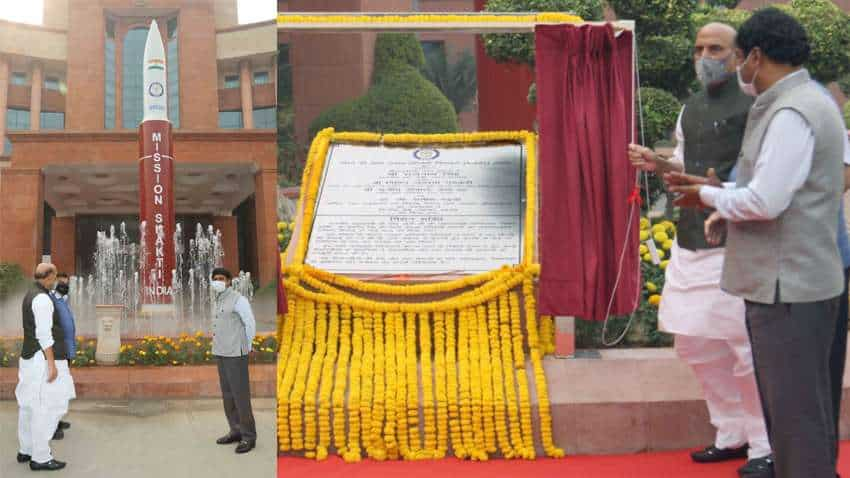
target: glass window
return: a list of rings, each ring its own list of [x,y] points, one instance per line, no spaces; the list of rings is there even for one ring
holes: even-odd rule
[[[7,111],[7,117],[6,126],[8,130],[30,130],[30,110],[16,109],[9,108]]]
[[[4,137],[4,141],[3,156],[10,156],[12,153],[12,144],[8,138],[9,137]]]
[[[143,63],[144,49],[149,28],[139,27],[131,30],[126,34],[123,44],[122,98],[123,128],[130,129],[137,128],[143,117]]]
[[[50,90],[58,91],[59,89],[59,82],[58,78],[54,77],[46,77],[45,81],[44,82],[44,88]]]
[[[40,123],[41,129],[50,130],[60,130],[64,129],[64,113],[60,112],[40,112]]]
[[[25,73],[19,72],[14,72],[12,73],[11,84],[14,85],[27,85],[27,77]]]
[[[254,109],[253,112],[254,128],[276,128],[276,108],[271,107],[269,108],[264,108]]]
[[[238,75],[226,75],[224,82],[224,88],[228,89],[233,88],[239,88],[239,83],[240,83]]]
[[[292,99],[292,70],[290,62],[289,48],[289,44],[280,44],[278,52],[278,100],[280,104],[289,103]]]
[[[178,28],[177,17],[168,21],[168,33],[169,39],[167,45],[167,79],[168,101],[168,116],[174,128],[180,128],[179,93],[180,88],[179,83],[179,63],[177,28]]]
[[[243,119],[241,111],[219,111],[219,127],[225,129],[238,129],[243,128]]]
[[[114,129],[116,120],[116,46],[114,38],[114,22],[107,20],[107,33],[105,43],[104,57],[105,73],[104,106],[104,125],[106,129]]]
[[[270,83],[270,77],[269,72],[265,71],[259,72],[254,72],[253,77],[253,81],[254,85],[262,85]]]

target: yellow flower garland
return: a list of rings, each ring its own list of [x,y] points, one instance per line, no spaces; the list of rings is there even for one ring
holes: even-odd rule
[[[322,24],[378,24],[382,25],[401,24],[421,24],[438,26],[447,24],[468,23],[491,24],[520,23],[533,25],[542,24],[574,24],[582,22],[582,18],[578,16],[559,12],[543,12],[533,15],[516,15],[504,14],[500,15],[486,14],[448,14],[436,15],[430,14],[392,15],[313,15],[279,14],[277,20],[278,27],[286,29],[287,25]]]
[[[283,283],[286,288],[289,308],[278,327],[280,348],[278,422],[280,451],[302,451],[309,457],[324,459],[332,446],[348,462],[360,461],[364,453],[373,459],[427,459],[444,457],[450,448],[457,457],[485,460],[499,449],[505,458],[531,458],[535,457],[529,382],[533,379],[539,406],[540,444],[548,456],[563,456],[563,451],[555,446],[542,357],[554,349],[554,325],[550,317],[537,318],[534,285],[540,269],[534,261],[534,223],[536,216],[536,136],[527,132],[470,133],[442,135],[380,135],[372,133],[336,133],[329,128],[319,133],[310,148],[299,204],[302,222],[294,248],[294,262],[284,269]],[[303,264],[327,150],[334,142],[416,145],[488,143],[509,141],[523,143],[526,153],[526,206],[522,263],[445,282],[414,284],[388,284],[359,281]],[[532,367],[526,372],[527,356]],[[526,327],[521,326],[523,311]]]

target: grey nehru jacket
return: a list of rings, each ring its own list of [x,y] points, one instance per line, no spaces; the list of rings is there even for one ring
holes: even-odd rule
[[[781,303],[798,303],[825,300],[838,296],[843,290],[842,263],[835,238],[837,234],[836,218],[843,189],[843,137],[847,134],[831,100],[820,91],[807,72],[803,71],[782,81],[758,97],[750,112],[738,165],[736,185],[743,188],[752,180],[764,137],[771,119],[779,110],[790,109],[801,115],[811,127],[814,138],[814,152],[810,171],[803,185],[794,195],[789,207],[773,220],[736,222],[729,223],[725,258],[721,286],[725,291],[755,303],[773,304],[778,296]],[[782,170],[770,174],[783,174]]]
[[[242,318],[235,310],[237,301],[243,297],[229,286],[226,290],[217,296],[214,303],[213,335],[212,352],[213,356],[230,357],[237,357],[247,355],[250,351],[253,337],[249,338],[246,329],[246,325]]]

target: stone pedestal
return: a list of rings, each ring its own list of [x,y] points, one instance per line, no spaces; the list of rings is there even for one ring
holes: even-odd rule
[[[173,337],[177,336],[181,332],[175,312],[175,308],[174,304],[145,304],[141,306],[139,313],[139,320],[143,325],[139,326],[141,330],[145,330],[147,335]]]
[[[98,365],[117,365],[120,357],[121,335],[121,323],[124,311],[124,307],[120,305],[96,305],[96,311],[97,335],[97,345],[95,357]]]

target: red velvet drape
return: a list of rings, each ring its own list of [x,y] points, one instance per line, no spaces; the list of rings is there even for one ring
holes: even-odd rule
[[[635,172],[627,159],[627,147],[634,129],[633,92],[632,33],[627,31],[615,36],[612,26],[581,26],[549,25],[536,28],[536,76],[538,99],[541,209],[539,235],[540,259],[542,267],[539,291],[539,308],[541,314],[574,316],[586,319],[603,320],[613,292],[612,314],[627,314],[634,310],[639,289],[638,262],[639,207],[630,215],[629,198],[635,184]],[[625,246],[620,282],[614,291],[621,254]]]

